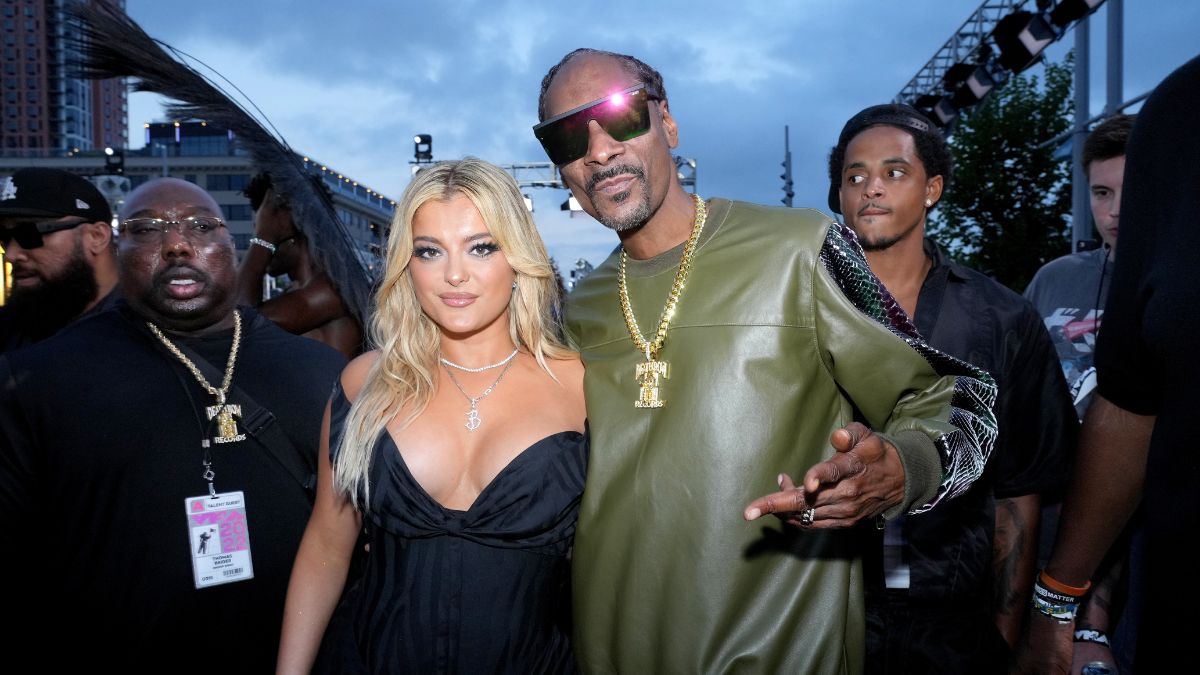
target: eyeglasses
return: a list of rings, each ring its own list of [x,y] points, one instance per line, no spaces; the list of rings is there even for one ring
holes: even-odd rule
[[[17,222],[11,227],[0,227],[0,244],[6,248],[15,240],[20,247],[27,250],[37,249],[44,245],[44,235],[73,228],[88,221],[83,218],[73,218],[66,221],[53,220],[49,221],[23,221]]]
[[[173,227],[191,243],[206,243],[216,239],[221,228],[227,227],[222,219],[212,216],[193,216],[175,220],[166,220],[158,218],[131,218],[124,221],[120,229],[136,244],[157,244],[161,242],[167,231]]]
[[[639,84],[555,116],[533,127],[534,134],[541,143],[550,159],[555,165],[562,166],[574,161],[587,153],[589,141],[589,122],[594,120],[615,140],[622,142],[638,137],[650,130],[651,122],[648,107],[648,100],[661,100],[661,96],[646,84]]]

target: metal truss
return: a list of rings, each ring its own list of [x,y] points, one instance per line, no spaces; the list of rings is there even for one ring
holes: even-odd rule
[[[949,69],[959,63],[975,63],[978,59],[979,48],[990,35],[999,21],[1028,2],[1028,0],[986,0],[979,7],[906,85],[895,98],[893,102],[913,104],[923,95],[943,92],[943,78]]]
[[[500,165],[500,167],[514,177],[521,189],[530,188],[543,188],[566,189],[557,166],[549,162],[534,162]],[[673,156],[680,182],[686,188],[690,187],[694,190],[696,182],[696,161],[678,156]]]
[[[559,174],[558,167],[551,162],[540,162],[538,163],[525,163],[501,165],[499,166],[516,179],[520,188],[545,188],[566,189]]]

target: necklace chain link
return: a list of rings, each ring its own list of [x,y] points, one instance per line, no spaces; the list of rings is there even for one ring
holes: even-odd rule
[[[477,404],[492,393],[510,369],[517,351],[513,352],[503,363],[504,367],[500,374],[493,383],[478,396],[474,397],[467,393],[454,375],[449,364],[444,364],[447,373],[451,381],[469,402],[469,410],[465,413],[468,419],[465,425],[468,431],[473,432],[481,425],[482,421],[478,413]],[[480,372],[488,368],[483,368],[476,372]]]
[[[238,432],[236,419],[241,417],[241,406],[237,404],[228,404],[226,401],[231,385],[241,340],[241,315],[235,310],[232,342],[220,389],[215,387],[207,381],[194,362],[189,358],[154,324],[146,321],[148,328],[170,353],[180,361],[207,392],[216,397],[216,405],[206,407],[205,411],[209,420],[215,420],[219,431],[210,441],[220,444],[232,443],[244,440],[246,435]],[[215,496],[211,463],[206,451],[204,462],[205,470],[204,477],[209,483],[210,494]],[[204,439],[201,444],[207,449],[210,439]]]
[[[145,322],[153,334],[168,350],[171,354],[181,361],[205,390],[211,395],[217,397],[219,403],[223,404],[231,384],[240,344],[241,332],[241,322],[240,315],[235,309],[234,314],[234,324],[232,344],[221,385],[219,389],[210,384],[192,361],[184,354],[178,348],[158,327],[149,321]]]
[[[652,341],[648,341],[641,333],[630,302],[627,285],[627,254],[622,247],[618,280],[618,292],[622,311],[627,328],[636,348],[647,355],[647,360],[654,359],[665,341],[670,322],[674,314],[691,266],[692,258],[705,222],[707,213],[705,204],[702,198],[693,194],[695,213],[692,231],[685,245],[673,283]]]

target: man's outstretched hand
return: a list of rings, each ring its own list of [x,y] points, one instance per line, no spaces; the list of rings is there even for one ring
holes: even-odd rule
[[[831,434],[830,441],[835,452],[833,457],[810,468],[804,477],[802,486],[796,486],[785,472],[778,477],[780,490],[757,499],[747,506],[743,515],[746,520],[754,520],[770,512],[791,525],[818,529],[850,527],[864,518],[871,518],[902,502],[904,495],[904,469],[895,447],[860,423],[854,422]],[[805,509],[813,508],[811,524],[804,523],[802,517]]]

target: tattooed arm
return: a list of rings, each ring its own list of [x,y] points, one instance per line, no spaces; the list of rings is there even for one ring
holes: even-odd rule
[[[1078,425],[1075,409],[1067,388],[1055,348],[1039,315],[1030,306],[1023,316],[1020,328],[1005,336],[1005,343],[1016,347],[1005,360],[1004,390],[997,408],[1002,430],[1002,442],[997,449],[995,525],[993,544],[993,614],[998,630],[1011,647],[1015,645],[1021,633],[1030,602],[1037,558],[1042,500],[1054,501],[1064,488],[1068,475],[1070,457],[1077,443]]]
[[[1034,578],[1040,519],[1040,496],[1033,494],[996,500],[995,518],[996,522],[993,544],[993,615],[999,631],[1011,647],[1015,645],[1022,629],[1022,623],[1027,612]]]

